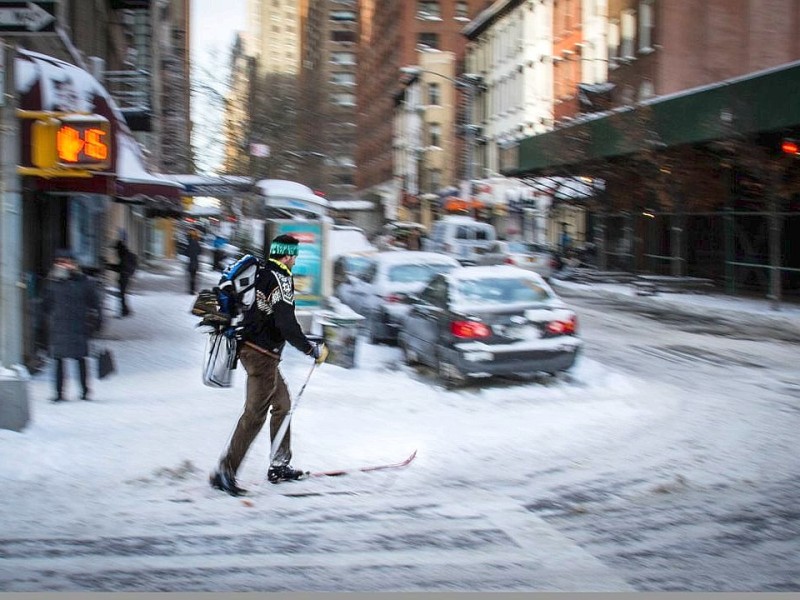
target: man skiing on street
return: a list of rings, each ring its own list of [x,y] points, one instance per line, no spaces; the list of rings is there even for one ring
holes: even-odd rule
[[[260,268],[255,284],[256,300],[244,314],[239,342],[239,358],[247,373],[246,398],[244,410],[236,426],[227,450],[210,479],[211,486],[235,496],[247,493],[236,483],[236,474],[251,444],[264,425],[268,412],[271,407],[270,437],[273,442],[291,407],[289,391],[279,368],[282,351],[287,341],[298,350],[314,358],[318,365],[325,361],[328,351],[324,344],[314,344],[304,334],[296,318],[294,299],[294,284],[291,271],[296,261],[299,245],[298,240],[291,235],[280,235],[271,242],[268,261]],[[272,483],[300,479],[305,471],[295,469],[289,464],[292,457],[289,426],[275,453],[268,470],[268,480]]]

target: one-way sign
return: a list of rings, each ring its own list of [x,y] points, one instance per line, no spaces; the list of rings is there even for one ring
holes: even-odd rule
[[[36,1],[0,0],[0,37],[7,35],[25,35],[47,33],[54,33],[56,25],[56,0]]]

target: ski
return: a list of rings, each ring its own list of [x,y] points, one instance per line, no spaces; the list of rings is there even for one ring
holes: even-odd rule
[[[402,468],[410,464],[415,458],[418,450],[414,450],[409,456],[402,461],[394,463],[381,464],[344,469],[310,472],[305,478],[324,477],[334,477],[343,476],[359,472],[369,472],[383,470],[397,469]]]
[[[372,465],[342,469],[312,472],[308,472],[303,476],[295,480],[279,481],[270,485],[280,485],[297,481],[304,481],[311,478],[332,477],[337,477],[344,476],[361,472],[371,472],[395,469],[399,469],[407,466],[416,458],[417,450],[415,449],[409,456],[400,462]],[[281,495],[289,497],[303,497],[337,495],[359,495],[363,492],[349,490],[345,491],[337,490],[330,490],[308,491],[297,490],[290,493],[282,493]],[[244,506],[251,507],[255,506],[253,500],[261,494],[253,493],[261,486],[256,486],[254,489],[240,497],[241,501]]]

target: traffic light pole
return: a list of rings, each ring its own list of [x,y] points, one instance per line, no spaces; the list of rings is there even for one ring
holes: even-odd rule
[[[2,53],[3,94],[0,100],[0,360],[0,427],[19,431],[26,425],[29,419],[27,388],[27,377],[22,358],[23,285],[21,279],[21,257],[22,207],[20,178],[17,171],[20,155],[19,121],[17,117],[17,101],[15,81],[15,45],[0,37],[0,49]]]

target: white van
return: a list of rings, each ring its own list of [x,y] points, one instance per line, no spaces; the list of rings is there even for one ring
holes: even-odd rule
[[[423,250],[441,253],[454,257],[463,265],[474,265],[478,254],[486,251],[497,238],[496,230],[492,224],[477,221],[471,217],[461,216],[447,216],[433,223],[429,235],[423,242]]]

